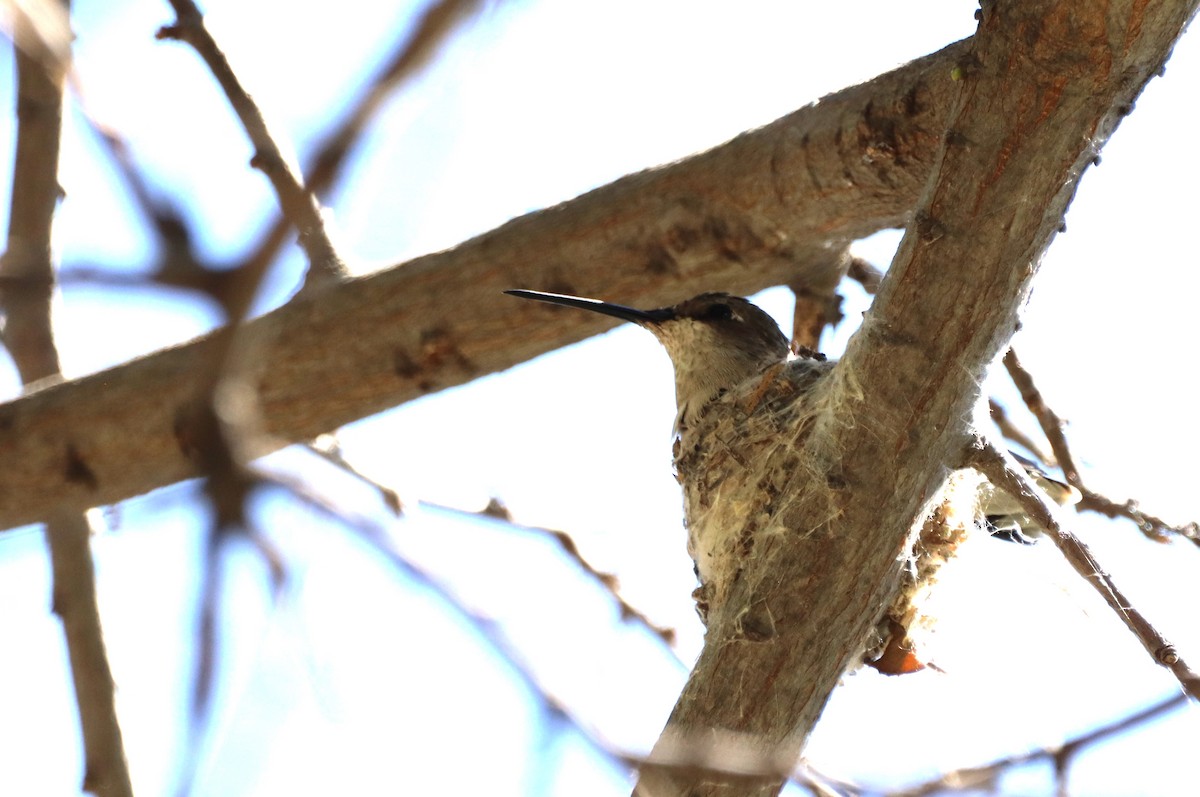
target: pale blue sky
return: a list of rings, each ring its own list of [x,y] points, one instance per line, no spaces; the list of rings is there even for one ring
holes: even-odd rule
[[[971,33],[973,4],[965,2],[742,3],[534,1],[494,5],[379,117],[332,202],[337,239],[354,266],[365,271],[437,249],[635,170],[680,158]],[[468,627],[336,527],[280,494],[258,504],[257,518],[286,555],[291,581],[275,602],[253,552],[234,544],[228,553],[218,713],[202,759],[196,794],[376,793],[625,794],[629,783],[573,735],[545,725],[527,695]],[[1197,263],[1194,233],[1200,39],[1190,35],[1089,172],[1036,284],[1016,345],[1050,400],[1066,418],[1090,482],[1173,519],[1199,518],[1194,458],[1200,439],[1194,411]],[[407,497],[474,509],[499,495],[522,522],[567,529],[596,566],[617,574],[629,602],[680,633],[676,656],[689,663],[700,649],[676,485],[670,471],[671,379],[667,359],[648,334],[624,327],[512,370],[353,425],[342,434],[348,456]],[[831,774],[885,786],[1057,741],[1166,695],[1175,687],[1045,544],[1025,550],[984,540],[969,547],[949,584],[939,663],[948,671],[895,679],[858,673],[837,690],[808,751],[811,761]],[[426,506],[393,526],[399,548],[443,579],[470,607],[493,618],[543,684],[597,734],[621,749],[646,750],[658,734],[686,673],[649,635],[618,623],[610,601],[542,539]],[[246,166],[251,151],[204,67],[188,48],[152,39],[170,16],[166,2],[77,2],[78,64],[92,112],[126,134],[140,163],[189,216],[207,255],[232,258],[274,212],[264,180]],[[166,794],[183,734],[203,514],[187,484],[123,505],[95,541],[102,602],[132,770],[140,794]],[[283,140],[304,155],[413,14],[407,5],[354,0],[337,3],[207,2],[210,26]],[[0,537],[0,633],[9,643],[0,674],[0,793],[75,795],[82,767],[41,538],[29,529]],[[156,292],[69,287],[55,321],[67,369],[76,376],[197,335],[215,321],[210,309]],[[57,250],[66,263],[145,269],[149,243],[96,146],[72,119],[65,139]],[[1192,661],[1200,661],[1198,553],[1191,546],[1148,544],[1131,526],[1082,517],[1078,528],[1127,591]],[[1171,795],[1196,778],[1192,753],[1200,722],[1188,711],[1083,756],[1072,771],[1073,795]],[[264,465],[310,477],[323,493],[378,520],[385,516],[372,492],[299,452],[284,452]],[[848,288],[847,321],[823,347],[836,356],[868,300]],[[900,235],[886,232],[860,244],[857,251],[884,268]],[[302,261],[293,250],[271,287],[277,303],[295,287]],[[1045,768],[1007,780],[1012,794],[1049,794]],[[775,289],[758,301],[785,322],[791,298]],[[2,56],[1,97],[10,108],[11,56]],[[11,150],[12,114],[2,115],[0,139]],[[0,378],[6,397],[18,390],[6,363]],[[996,379],[995,391],[1015,407],[1013,391]]]

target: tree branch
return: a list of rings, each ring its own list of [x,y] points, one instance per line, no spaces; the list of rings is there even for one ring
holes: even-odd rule
[[[709,617],[705,648],[656,748],[731,733],[768,760],[795,762],[839,677],[862,653],[869,634],[894,593],[915,533],[944,481],[980,397],[982,375],[1016,328],[1017,312],[1078,184],[1080,175],[1148,79],[1159,71],[1197,4],[1120,2],[1097,5],[1030,1],[1022,4],[985,2],[978,33],[945,80],[960,87],[930,182],[869,315],[813,401],[815,412],[784,457],[789,473],[803,474],[772,499],[772,525],[788,531],[757,537],[727,600]],[[748,785],[645,767],[634,793],[644,797],[777,794],[781,778],[762,778]]]
[[[1065,434],[1065,424],[1047,403],[1037,387],[1032,375],[1021,364],[1014,351],[1010,349],[1004,357],[1004,365],[1027,406],[1037,419],[1052,448],[1055,458],[1061,464],[1066,480],[1082,494],[1077,506],[1078,511],[1093,511],[1111,518],[1125,518],[1131,520],[1144,535],[1157,542],[1168,542],[1173,534],[1187,539],[1200,546],[1200,525],[1195,521],[1175,525],[1142,510],[1135,500],[1115,501],[1090,489],[1083,481]]]
[[[3,339],[25,385],[61,377],[51,321],[51,303],[54,278],[51,244],[52,221],[60,193],[58,168],[62,121],[64,76],[70,57],[69,38],[61,54],[19,47],[16,54],[18,124],[7,247],[0,265],[0,273],[5,279],[0,292],[0,309],[4,316]],[[53,610],[61,619],[74,688],[85,758],[82,788],[101,797],[127,797],[132,791],[114,699],[114,685],[104,643],[95,586],[89,524],[83,509],[53,513],[45,528],[53,577]],[[16,41],[34,39],[33,23],[18,9],[13,22]],[[69,4],[64,1],[46,7],[61,14],[64,31],[69,31]]]
[[[265,340],[256,378],[271,440],[261,441],[260,455],[410,400],[505,368],[610,327],[604,319],[587,314],[555,314],[497,299],[500,291],[517,285],[608,297],[644,306],[662,305],[707,289],[749,294],[774,284],[814,280],[838,267],[825,243],[833,246],[904,222],[924,182],[944,129],[953,85],[946,77],[967,46],[962,42],[856,87],[847,89],[715,149],[660,169],[634,174],[561,205],[522,217],[458,246],[293,302],[243,327]],[[53,510],[109,504],[199,474],[176,440],[175,425],[213,340],[208,337],[0,406],[0,449],[7,451],[10,467],[0,477],[0,529],[35,522]]]
[[[316,147],[316,154],[305,174],[305,186],[316,196],[320,196],[334,183],[358,140],[390,96],[425,65],[456,29],[456,25],[477,11],[481,0],[440,0],[428,8],[416,23],[412,33],[393,53],[386,65],[372,80],[367,89],[340,122]],[[292,227],[291,218],[281,214],[252,247],[245,262],[270,262],[278,252]]]
[[[1183,661],[1174,647],[1128,600],[1084,544],[1059,522],[1056,511],[1040,496],[1028,474],[999,449],[977,441],[968,454],[969,464],[985,475],[992,483],[1018,500],[1027,514],[1050,535],[1068,562],[1085,581],[1094,588],[1144,647],[1156,663],[1169,669],[1174,673],[1186,693],[1200,701],[1200,676]]]
[[[225,56],[204,25],[203,18],[197,6],[190,0],[169,0],[177,15],[176,23],[159,29],[158,38],[179,40],[190,44],[209,66],[246,131],[255,149],[251,164],[269,179],[277,195],[282,212],[299,232],[299,241],[308,259],[309,269],[306,284],[323,284],[341,279],[345,273],[345,267],[328,237],[316,198],[302,183],[296,172],[285,158],[268,129],[265,119],[256,104],[243,87]],[[265,270],[269,260],[256,264],[259,270]]]
[[[947,772],[931,780],[903,789],[886,792],[886,797],[928,797],[950,791],[964,791],[997,790],[998,780],[1004,773],[1017,767],[1045,760],[1053,761],[1057,772],[1064,773],[1067,763],[1079,753],[1103,741],[1128,731],[1188,703],[1188,696],[1180,694],[1164,700],[1074,738],[1057,748],[1044,748],[995,760],[986,764],[962,768]],[[1065,793],[1065,785],[1060,776],[1060,793]]]

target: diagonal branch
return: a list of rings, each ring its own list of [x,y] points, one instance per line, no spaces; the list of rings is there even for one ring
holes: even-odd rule
[[[773,760],[796,761],[837,680],[862,653],[874,625],[896,591],[914,532],[937,496],[980,396],[981,377],[1015,330],[1020,305],[1088,163],[1148,80],[1158,72],[1195,9],[1196,3],[1114,1],[1103,5],[1030,0],[1021,4],[984,2],[978,34],[945,79],[960,88],[929,183],[871,310],[815,399],[811,416],[783,458],[788,472],[806,474],[770,498],[773,534],[758,534],[727,599],[709,618],[705,647],[656,747],[672,748],[687,740],[732,732]],[[635,793],[643,797],[677,795],[775,795],[782,779],[765,777],[747,785],[685,775],[644,767]]]
[[[992,420],[1005,438],[1023,447],[1034,455],[1037,461],[1049,467],[1055,466],[1057,461],[1050,456],[1030,437],[1009,418],[1005,409],[1000,403],[990,397],[988,401],[989,414]]]
[[[1004,366],[1020,392],[1022,399],[1037,419],[1052,448],[1055,458],[1061,464],[1066,480],[1079,490],[1082,497],[1077,506],[1078,511],[1094,511],[1110,518],[1125,518],[1133,521],[1144,535],[1157,542],[1169,542],[1171,534],[1179,535],[1200,546],[1200,524],[1194,521],[1178,525],[1171,524],[1161,518],[1143,511],[1134,500],[1115,501],[1090,489],[1083,482],[1066,437],[1063,420],[1049,406],[1030,373],[1020,362],[1015,352],[1010,349],[1004,357]]]
[[[201,13],[192,0],[169,0],[177,15],[176,23],[161,28],[157,38],[179,40],[190,44],[206,62],[224,91],[256,150],[250,164],[263,172],[274,187],[282,212],[299,232],[300,244],[306,254],[310,269],[306,283],[321,284],[339,279],[343,276],[345,269],[328,236],[316,199],[302,183],[296,172],[285,158],[269,131],[264,117],[254,101],[244,89],[225,56],[204,25]],[[259,270],[265,270],[269,260],[257,264]],[[252,296],[246,298],[247,305]]]
[[[1018,390],[1023,401],[1037,419],[1051,445],[1054,458],[1061,468],[1068,483],[1076,487],[1082,487],[1079,471],[1063,434],[1064,422],[1046,403],[1032,376],[1020,362],[1015,350],[1009,349],[1004,355],[1003,364]]]
[[[279,441],[256,452],[304,440],[392,406],[503,369],[607,328],[605,320],[585,314],[548,314],[496,301],[497,293],[516,284],[619,299],[641,306],[665,305],[681,296],[717,289],[746,295],[774,284],[818,278],[837,266],[822,243],[838,244],[905,221],[936,152],[954,86],[944,78],[967,47],[961,43],[816,103],[693,159],[627,177],[562,205],[525,216],[457,247],[333,287],[315,301],[304,297],[246,326],[248,333],[265,340],[256,380],[269,433]],[[193,394],[196,369],[210,358],[211,336],[0,407],[0,447],[13,465],[0,476],[0,529],[37,521],[56,507],[81,508],[115,502],[198,474],[176,441],[175,418]],[[78,453],[79,468],[66,468],[68,447]]]
[[[887,792],[885,797],[928,797],[950,791],[976,791],[986,789],[996,790],[1000,776],[1017,767],[1044,760],[1052,761],[1057,771],[1062,771],[1073,757],[1101,742],[1135,728],[1187,704],[1188,698],[1184,695],[1176,695],[1114,721],[1074,738],[1057,748],[1045,748],[1022,754],[1009,756],[984,764],[953,770],[930,780],[907,788]]]
[[[316,148],[316,154],[305,174],[305,186],[319,197],[335,183],[356,143],[388,98],[428,62],[453,32],[456,25],[476,11],[480,0],[440,0],[427,9],[417,23],[412,34],[394,53],[392,58],[375,78],[350,111]],[[270,262],[278,252],[292,226],[290,217],[282,214],[251,248],[246,262]]]
[[[1068,562],[1084,580],[1094,588],[1145,648],[1155,662],[1171,670],[1180,682],[1185,692],[1200,701],[1200,676],[1188,667],[1176,650],[1149,621],[1128,600],[1084,544],[1059,522],[1056,511],[1041,496],[1029,476],[1000,449],[981,441],[975,441],[968,452],[969,464],[985,475],[994,484],[1018,500],[1027,514],[1052,537]]]

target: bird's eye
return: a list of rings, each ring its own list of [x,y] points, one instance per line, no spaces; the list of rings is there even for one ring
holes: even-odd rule
[[[708,306],[704,311],[703,315],[706,320],[727,320],[733,318],[733,312],[731,307],[723,303],[718,302]]]

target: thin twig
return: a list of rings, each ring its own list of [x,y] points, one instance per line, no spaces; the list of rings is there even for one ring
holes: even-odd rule
[[[1064,432],[1064,424],[1061,418],[1049,407],[1029,371],[1022,366],[1014,350],[1010,349],[1004,357],[1005,367],[1028,407],[1038,420],[1068,483],[1077,488],[1083,496],[1077,508],[1097,512],[1111,518],[1125,518],[1133,521],[1141,532],[1156,542],[1164,542],[1172,534],[1181,536],[1200,546],[1200,524],[1194,521],[1178,525],[1173,525],[1158,517],[1142,511],[1135,500],[1116,501],[1092,490],[1083,483]]]
[[[88,107],[87,97],[77,73],[69,76],[80,115],[98,139],[156,240],[158,251],[154,274],[146,276],[105,269],[60,269],[60,283],[85,281],[118,287],[131,285],[140,286],[158,285],[199,291],[212,297],[223,307],[226,303],[225,297],[231,285],[238,282],[239,271],[203,261],[194,246],[197,237],[175,203],[161,196],[138,165],[125,138],[113,127],[102,120]]]
[[[1014,349],[1010,348],[1004,355],[1003,363],[1026,405],[1038,420],[1051,446],[1054,457],[1060,467],[1067,482],[1076,487],[1082,487],[1080,475],[1064,435],[1064,422],[1048,405],[1033,380],[1032,376],[1021,364]]]
[[[214,283],[211,290],[226,315],[226,325],[214,333],[214,345],[195,374],[196,395],[175,426],[182,447],[206,478],[205,489],[215,514],[209,534],[209,555],[205,558],[206,586],[198,629],[198,665],[193,693],[192,714],[194,725],[206,713],[216,638],[213,629],[219,566],[218,550],[230,534],[250,528],[246,520],[248,498],[260,482],[244,465],[242,453],[260,433],[257,395],[245,373],[245,358],[238,358],[235,343],[240,324],[247,317],[253,299],[268,270],[271,261],[252,258],[229,274],[229,278]],[[176,22],[159,30],[157,38],[183,41],[191,45],[208,65],[243,126],[256,152],[250,164],[263,172],[274,187],[281,210],[297,230],[309,264],[306,286],[340,279],[345,269],[329,238],[315,198],[299,181],[270,133],[262,113],[245,90],[225,56],[204,25],[202,15],[192,0],[169,0],[176,13]],[[142,201],[152,219],[160,213],[148,197]],[[180,780],[186,790],[190,780],[189,768]]]
[[[669,648],[674,644],[676,637],[675,629],[656,625],[646,615],[631,604],[620,594],[616,576],[597,569],[583,556],[572,537],[565,531],[516,523],[497,500],[493,499],[483,511],[477,512],[421,500],[421,505],[457,514],[480,516],[504,523],[512,529],[547,537],[555,541],[567,557],[576,563],[589,577],[609,594],[618,607],[622,620],[635,622],[657,637]]]
[[[255,476],[260,486],[282,489],[315,511],[349,529],[402,575],[433,594],[450,612],[464,620],[502,661],[535,699],[549,722],[561,724],[575,731],[594,751],[614,765],[624,767],[656,766],[668,769],[702,770],[724,778],[760,778],[766,775],[785,777],[823,797],[860,792],[854,786],[823,774],[806,763],[791,773],[779,768],[779,762],[765,758],[755,749],[748,749],[732,734],[725,744],[713,744],[711,734],[705,733],[702,738],[681,739],[680,745],[663,756],[651,757],[616,748],[571,711],[565,702],[542,685],[520,653],[507,638],[499,624],[469,608],[446,583],[398,550],[386,528],[360,512],[352,514],[313,491],[307,483],[255,470]],[[479,516],[502,520],[518,530],[554,534],[552,530],[521,526],[506,520],[503,506],[491,503],[481,513],[421,501],[423,506],[462,515]],[[327,445],[310,449],[332,463],[340,465],[335,457],[326,456]],[[596,575],[605,576],[581,560],[575,559]]]
[[[353,476],[376,491],[384,502],[395,515],[400,516],[403,512],[403,503],[397,491],[365,473],[347,459],[335,434],[327,434],[305,444],[306,448],[323,459]]]
[[[1002,757],[986,764],[961,768],[946,772],[933,779],[904,789],[888,792],[888,797],[924,797],[949,791],[981,790],[993,787],[1004,773],[1016,767],[1044,760],[1053,762],[1057,771],[1064,773],[1071,758],[1099,742],[1143,724],[1183,705],[1188,701],[1188,695],[1176,695],[1088,732],[1057,747],[1048,747],[1017,755]],[[1059,790],[1065,789],[1065,778],[1059,781]]]
[[[1010,419],[1005,408],[994,399],[988,398],[988,404],[990,417],[997,426],[1004,437],[1025,448],[1042,464],[1048,467],[1055,467],[1056,463],[1053,456],[1042,450],[1040,446]]]
[[[539,682],[521,656],[511,644],[498,624],[468,608],[446,584],[396,550],[385,531],[370,523],[348,523],[348,528],[405,576],[437,596],[444,606],[463,619],[503,662],[528,692],[540,701],[543,712],[566,723],[595,751],[614,764],[637,768],[652,766],[671,769],[700,770],[725,779],[757,779],[784,776],[821,794],[836,794],[829,779],[804,769],[790,774],[752,750],[741,750],[733,739],[728,747],[712,743],[711,734],[705,732],[703,743],[699,737],[687,740],[667,756],[643,756],[619,749],[609,743],[572,712],[565,703]]]
[[[214,344],[193,376],[197,393],[176,424],[176,434],[184,450],[205,477],[205,490],[214,511],[205,566],[205,587],[198,626],[198,661],[191,710],[194,731],[206,713],[214,674],[216,605],[219,594],[219,550],[232,534],[248,534],[247,509],[249,496],[262,482],[244,463],[244,452],[260,434],[257,394],[246,373],[246,359],[234,348],[238,333],[272,261],[252,258],[224,278],[214,281],[208,288],[226,315],[226,325],[214,333]],[[281,210],[299,232],[299,240],[309,262],[306,288],[338,280],[346,271],[329,238],[318,205],[312,194],[302,185],[270,133],[262,113],[246,91],[224,55],[204,25],[200,11],[191,0],[169,0],[177,16],[176,22],[159,30],[158,38],[184,41],[193,47],[208,65],[256,149],[250,164],[265,174],[275,190]],[[180,790],[188,790],[194,762],[188,759],[180,775]],[[152,218],[161,214],[148,198],[142,201]]]
[[[18,123],[7,248],[0,265],[0,309],[5,317],[3,339],[26,386],[60,376],[60,363],[51,325],[50,310],[54,273],[51,252],[51,226],[59,197],[58,170],[63,101],[63,78],[70,55],[67,43],[54,57],[44,48],[18,48],[16,55],[17,84],[16,107]],[[82,734],[85,762],[82,789],[101,797],[127,797],[133,793],[115,705],[113,679],[105,648],[97,598],[88,519],[85,513],[57,512],[45,528],[53,576],[53,611],[61,618]],[[33,22],[17,7],[13,21],[15,41],[27,41],[37,37]],[[74,468],[82,481],[96,480],[73,447],[68,445],[66,467]],[[46,8],[61,13],[63,25],[69,29],[68,2]]]
[[[1181,536],[1200,546],[1200,525],[1195,521],[1176,525],[1141,510],[1137,502],[1132,499],[1121,502],[1114,501],[1085,487],[1080,487],[1081,499],[1076,507],[1099,513],[1111,518],[1125,518],[1133,521],[1142,533],[1156,542],[1168,542],[1171,534]]]
[[[357,102],[341,121],[317,146],[316,154],[304,175],[307,188],[316,196],[320,196],[331,187],[340,175],[349,154],[353,151],[358,140],[390,96],[427,63],[453,31],[458,23],[476,11],[481,4],[480,0],[440,0],[427,9],[416,25],[414,32],[397,47],[391,60],[372,80]],[[247,259],[252,262],[270,262],[275,257],[293,226],[292,221],[287,215],[281,215],[250,250],[253,254]]]
[[[997,487],[1004,490],[1020,503],[1025,512],[1049,534],[1066,559],[1081,577],[1095,588],[1126,626],[1141,642],[1154,661],[1170,670],[1177,678],[1185,692],[1200,701],[1200,676],[1187,665],[1174,647],[1162,635],[1126,598],[1085,545],[1059,522],[1057,510],[1042,496],[1028,475],[1006,452],[982,439],[975,439],[968,444],[965,452],[966,464],[978,470]]]
[[[275,189],[281,210],[298,232],[300,244],[306,254],[309,265],[305,286],[325,284],[341,279],[345,273],[345,267],[330,240],[316,199],[305,187],[282,153],[269,131],[265,120],[259,108],[242,86],[226,57],[204,25],[202,14],[192,0],[169,0],[177,15],[176,23],[161,28],[156,36],[161,39],[179,40],[191,45],[208,65],[242,123],[255,149],[251,165],[264,173]],[[252,259],[247,263],[264,272],[270,261],[258,262]],[[246,296],[247,306],[252,296]]]
[[[424,506],[464,516],[482,517],[503,523],[515,530],[549,537],[557,543],[567,557],[573,560],[590,578],[607,592],[616,604],[623,620],[637,623],[657,637],[670,649],[676,638],[675,630],[657,625],[620,595],[616,577],[595,568],[582,554],[569,534],[558,530],[515,523],[505,506],[494,497],[482,511],[473,511],[427,501],[419,502]],[[312,452],[358,479],[378,492],[387,506],[398,515],[402,512],[402,503],[396,490],[367,475],[346,458],[334,435],[326,435],[305,445]]]

